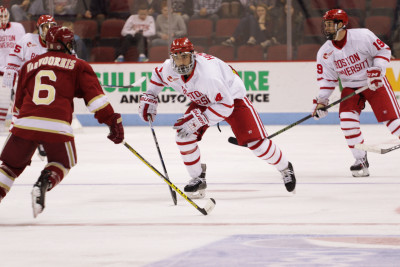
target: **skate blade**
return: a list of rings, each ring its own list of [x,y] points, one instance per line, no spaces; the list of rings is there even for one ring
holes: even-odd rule
[[[204,198],[206,194],[204,189],[200,190],[199,190],[195,192],[184,192],[192,199],[200,199]]]
[[[38,203],[38,197],[40,197],[40,188],[35,187],[32,191],[32,203],[33,215],[35,219],[39,214],[43,212],[44,208],[41,204]]]
[[[352,171],[353,178],[354,177],[358,178],[361,177],[369,177],[369,170],[367,169],[363,169],[359,171]]]

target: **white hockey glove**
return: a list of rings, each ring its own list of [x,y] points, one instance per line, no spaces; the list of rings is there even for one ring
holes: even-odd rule
[[[16,77],[17,77],[18,71],[17,69],[13,67],[8,66],[7,65],[6,70],[3,76],[3,86],[11,89],[12,88],[13,88]]]
[[[148,117],[150,114],[152,122],[155,119],[157,112],[158,101],[156,96],[149,94],[144,93],[141,97],[140,99],[139,110],[139,115],[143,121],[148,122]]]
[[[373,90],[374,91],[383,86],[382,77],[381,71],[382,73],[382,71],[380,67],[371,67],[367,69],[367,80],[369,89]]]
[[[329,101],[329,99],[324,99],[326,100],[315,98],[317,99],[313,99],[313,104],[312,115],[315,120],[318,120],[328,115],[328,110],[324,110],[321,108],[325,108],[328,105]]]
[[[193,109],[190,113],[186,114],[181,118],[174,124],[173,129],[176,129],[178,132],[178,136],[182,138],[189,136],[194,133],[200,128],[203,126],[208,125],[209,120],[207,118],[199,109]]]

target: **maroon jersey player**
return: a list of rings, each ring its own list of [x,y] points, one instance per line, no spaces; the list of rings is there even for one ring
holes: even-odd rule
[[[24,64],[22,68],[17,90],[14,110],[16,117],[15,121],[0,157],[2,164],[0,168],[0,200],[5,197],[16,179],[30,163],[38,143],[42,143],[48,157],[48,162],[34,186],[32,193],[32,199],[34,218],[43,211],[45,204],[45,193],[59,184],[68,172],[77,162],[74,138],[71,125],[73,109],[73,98],[83,98],[88,108],[99,122],[107,124],[110,128],[109,139],[117,144],[123,142],[124,136],[121,115],[115,112],[104,94],[97,77],[89,64],[67,53],[72,50],[74,36],[72,32],[64,27],[56,26],[50,28],[46,36],[47,53],[38,56]]]

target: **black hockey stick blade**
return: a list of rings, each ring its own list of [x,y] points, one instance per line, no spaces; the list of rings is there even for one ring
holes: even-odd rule
[[[320,109],[325,110],[327,110],[332,107],[352,97],[353,96],[358,94],[364,91],[370,87],[366,86],[363,86],[352,93],[330,104],[323,108]],[[267,138],[270,139],[284,132],[301,123],[313,117],[312,114],[310,114],[293,123],[274,133],[268,136]],[[239,145],[237,139],[234,137],[229,137],[228,140],[229,143],[240,146],[247,147],[247,145]]]
[[[216,202],[214,199],[210,198],[206,204],[204,208],[201,208],[194,202],[184,193],[162,174],[152,165],[145,159],[134,149],[130,146],[127,142],[123,141],[122,144],[144,163],[147,166],[155,173],[161,178],[173,189],[180,195],[184,198],[194,207],[204,215],[208,215],[214,208],[216,204]]]

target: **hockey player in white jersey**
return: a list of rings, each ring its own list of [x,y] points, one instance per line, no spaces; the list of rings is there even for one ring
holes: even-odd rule
[[[348,145],[356,161],[350,168],[354,177],[364,177],[369,175],[367,155],[365,151],[355,149],[355,145],[363,143],[364,139],[360,127],[360,115],[365,106],[365,102],[368,101],[378,121],[386,125],[393,135],[400,136],[400,108],[390,84],[385,76],[387,64],[390,62],[391,54],[390,48],[369,30],[364,28],[356,29],[346,29],[348,18],[346,12],[340,9],[334,9],[326,12],[323,18],[323,24],[324,33],[328,40],[320,49],[317,55],[317,78],[320,90],[313,102],[313,114],[315,119],[325,117],[328,112],[319,109],[328,105],[330,96],[340,80],[343,87],[341,97],[351,94],[358,88],[368,85],[369,89],[340,103],[339,114],[341,128],[345,136]]]
[[[204,198],[207,185],[205,177],[206,165],[201,163],[200,154],[198,143],[209,126],[215,125],[224,120],[230,125],[240,145],[247,145],[252,152],[259,158],[276,167],[281,172],[287,192],[295,191],[296,181],[292,165],[286,158],[277,145],[269,139],[263,124],[257,112],[247,97],[244,84],[234,69],[216,57],[205,54],[195,54],[193,45],[188,38],[180,38],[173,41],[170,51],[170,58],[154,70],[146,93],[142,95],[140,101],[139,114],[143,121],[154,120],[157,113],[158,95],[165,86],[170,87],[188,97],[192,102],[182,118],[175,123],[173,128],[177,130],[176,141],[183,160],[191,179],[184,189],[191,198]]]
[[[25,34],[25,30],[21,23],[13,22],[9,22],[10,15],[8,9],[0,5],[0,84],[1,86],[3,82],[4,76],[3,76],[6,70],[6,59],[9,53],[13,51],[16,44],[23,36]],[[8,109],[10,105],[11,97],[11,91],[6,89],[0,86],[0,132],[5,131],[5,122],[7,114]]]
[[[2,90],[12,91],[19,71],[25,62],[34,58],[39,55],[44,54],[47,50],[45,39],[48,29],[53,26],[57,25],[55,20],[52,16],[48,15],[41,15],[37,21],[36,26],[38,33],[28,33],[23,36],[16,44],[14,50],[10,52],[6,60],[6,64],[3,80],[3,85]],[[42,160],[43,160],[46,155],[46,153],[42,145],[38,145],[38,153]],[[11,104],[11,98],[7,98],[8,102],[7,107]]]

